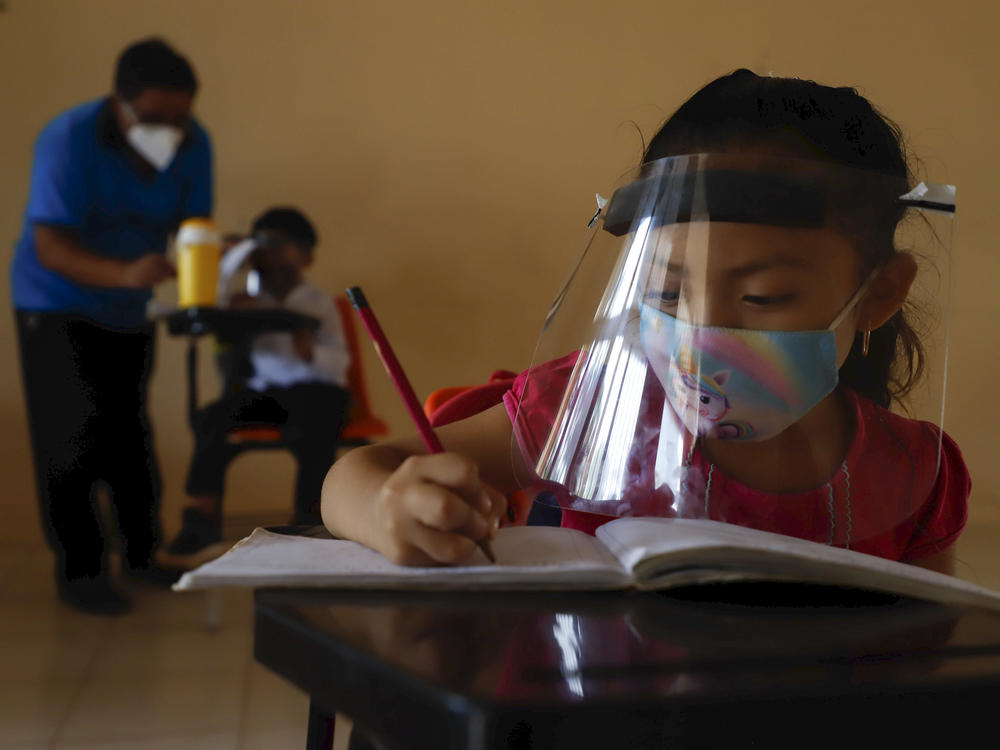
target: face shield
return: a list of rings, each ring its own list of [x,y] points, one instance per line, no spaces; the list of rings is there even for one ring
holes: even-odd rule
[[[224,255],[220,266],[219,299],[228,300],[234,296],[244,294],[254,297],[259,297],[263,291],[281,297],[298,283],[301,273],[291,255],[299,250],[290,250],[291,242],[280,234],[268,231],[258,231],[251,237],[243,240],[234,246]]]
[[[519,401],[513,436],[529,473],[521,482],[536,489],[536,501],[605,516],[640,515],[712,519],[852,547],[867,537],[895,533],[901,524],[915,523],[940,460],[948,304],[948,257],[955,192],[945,187],[911,189],[899,178],[823,162],[750,154],[702,154],[664,158],[627,173],[593,219],[584,253],[549,311]],[[888,504],[870,494],[871,457],[858,454],[884,444],[896,459],[910,451],[909,464],[898,466],[898,481],[914,485]],[[911,319],[918,309],[923,358],[905,348],[912,334],[900,321],[899,305]],[[927,376],[905,401],[890,398],[919,362]],[[894,435],[909,424],[884,417],[891,400],[891,410],[930,423],[916,435]]]
[[[218,289],[218,297],[221,305],[226,306],[232,298],[242,295],[258,296],[261,290],[260,275],[257,269],[256,255],[260,251],[256,238],[245,238],[234,245],[223,255],[220,263]]]

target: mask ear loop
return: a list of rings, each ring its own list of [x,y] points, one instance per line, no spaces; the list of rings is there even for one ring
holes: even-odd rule
[[[826,329],[830,331],[835,331],[858,302],[881,270],[881,265],[872,270],[868,276],[848,301],[834,320]]]

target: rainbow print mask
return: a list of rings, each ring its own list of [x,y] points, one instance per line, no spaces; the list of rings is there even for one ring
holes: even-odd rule
[[[804,416],[835,388],[839,380],[835,330],[859,301],[880,269],[874,269],[826,330],[774,331],[704,326],[687,323],[647,304],[640,306],[640,340],[651,367],[663,386],[668,400],[675,413],[692,434],[709,438],[762,441],[775,437]]]
[[[640,318],[640,339],[651,366],[664,388],[667,398],[676,414],[692,434],[711,438],[745,440],[765,440],[775,436],[800,419],[834,389],[838,381],[836,344],[833,331],[770,331],[701,326],[683,322],[651,306],[643,305]]]

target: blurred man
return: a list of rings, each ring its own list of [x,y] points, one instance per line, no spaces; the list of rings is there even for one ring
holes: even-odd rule
[[[154,329],[144,314],[153,287],[175,275],[165,255],[169,235],[186,216],[208,216],[212,209],[211,147],[207,133],[190,116],[198,81],[188,61],[159,39],[150,39],[129,46],[118,58],[112,95],[68,109],[46,125],[36,141],[27,208],[11,269],[11,281],[43,530],[56,555],[55,575],[60,598],[77,609],[98,614],[118,614],[129,610],[129,598],[114,584],[108,562],[108,546],[95,505],[94,488],[99,481],[110,489],[115,526],[121,537],[124,573],[162,582],[164,572],[151,563],[160,540],[159,503],[161,486],[146,403],[154,349]]]

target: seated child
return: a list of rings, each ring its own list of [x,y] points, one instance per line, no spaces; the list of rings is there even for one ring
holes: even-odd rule
[[[320,524],[317,508],[324,475],[334,460],[338,439],[349,410],[346,371],[350,361],[338,311],[330,294],[306,281],[303,274],[313,261],[317,237],[311,222],[294,208],[271,208],[254,221],[251,232],[255,246],[252,257],[260,288],[256,296],[236,293],[222,303],[232,307],[285,308],[319,319],[319,329],[260,334],[253,340],[250,356],[254,372],[244,384],[227,383],[227,394],[200,410],[195,430],[195,445],[187,480],[188,507],[184,508],[182,529],[163,554],[161,563],[183,564],[183,559],[221,540],[221,504],[226,466],[240,451],[240,446],[226,439],[233,427],[258,424],[279,425],[297,464],[293,524]]]
[[[517,378],[501,404],[437,431],[447,452],[428,456],[417,438],[398,440],[354,451],[332,467],[323,488],[322,517],[331,533],[361,542],[400,564],[461,563],[495,530],[509,492],[540,485],[562,508],[562,524],[590,532],[615,515],[694,517],[754,527],[952,573],[954,544],[965,524],[970,481],[960,450],[938,427],[888,410],[915,383],[923,358],[921,343],[902,309],[918,271],[913,255],[897,249],[897,230],[908,210],[927,206],[908,197],[913,186],[898,130],[853,89],[826,87],[807,80],[761,77],[742,69],[706,85],[670,117],[649,144],[639,169],[594,217],[596,236],[546,321],[544,340],[565,325],[589,331],[572,346],[544,348],[542,362]],[[599,283],[588,305],[573,308],[569,300],[592,277]],[[620,256],[599,244],[610,237],[621,246]],[[594,257],[609,270],[591,275]]]

